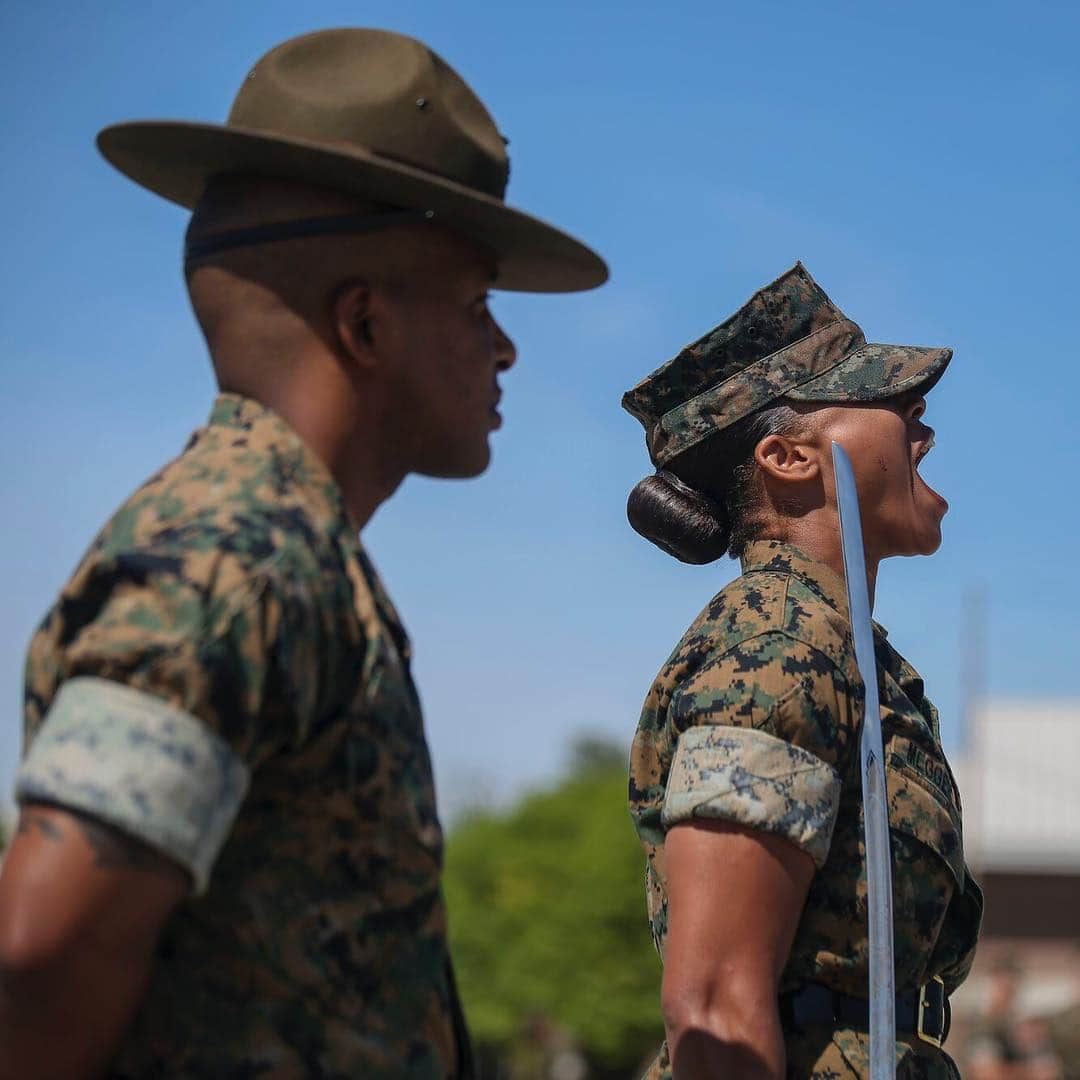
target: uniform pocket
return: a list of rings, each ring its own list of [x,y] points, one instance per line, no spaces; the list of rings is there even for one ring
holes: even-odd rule
[[[950,774],[943,758],[932,755],[912,741],[901,737],[890,739],[886,760],[886,778],[889,801],[889,824],[891,829],[915,840],[929,848],[947,865],[957,886],[963,890],[965,877],[960,811],[954,796]]]

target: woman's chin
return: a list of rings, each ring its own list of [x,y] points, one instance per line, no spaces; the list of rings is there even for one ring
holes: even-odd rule
[[[882,558],[896,556],[909,557],[935,554],[942,544],[942,533],[940,519],[922,521],[918,530],[909,530],[896,538],[894,543],[881,545],[879,550],[883,550]]]
[[[933,526],[922,531],[919,536],[913,539],[912,549],[909,553],[913,555],[932,555],[940,548],[942,541],[942,533],[940,521]]]

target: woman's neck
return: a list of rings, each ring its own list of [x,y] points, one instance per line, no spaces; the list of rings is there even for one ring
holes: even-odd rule
[[[800,518],[786,520],[771,531],[774,535],[762,535],[761,539],[773,539],[796,546],[807,555],[827,566],[842,578],[846,576],[838,516],[834,523],[823,521],[819,514],[813,513]],[[874,604],[877,572],[879,563],[878,559],[867,556],[866,563],[867,584],[871,610]]]

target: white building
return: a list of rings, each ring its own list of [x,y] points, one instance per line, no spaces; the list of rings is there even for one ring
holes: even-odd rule
[[[966,752],[953,763],[963,798],[965,856],[985,894],[986,904],[978,958],[971,978],[956,996],[955,1006],[959,1015],[979,1008],[984,973],[1004,952],[1019,961],[1026,974],[1020,1005],[1022,1013],[1050,1013],[1074,1000],[1080,990],[1080,701],[1020,701],[986,701],[972,711]]]

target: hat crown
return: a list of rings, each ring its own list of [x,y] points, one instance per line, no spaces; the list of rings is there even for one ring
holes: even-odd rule
[[[318,31],[285,42],[265,54],[248,74],[224,124],[177,120],[136,120],[110,125],[97,134],[103,157],[136,183],[182,206],[194,209],[215,177],[230,175],[270,178],[337,191],[366,203],[415,212],[483,248],[495,258],[498,288],[526,291],[559,292],[590,288],[606,280],[607,268],[597,254],[565,232],[504,203],[509,166],[505,142],[486,108],[460,76],[422,42],[385,30],[342,28]]]
[[[676,356],[650,375],[625,395],[624,406],[644,421],[657,421],[665,413],[719,383],[734,377],[754,363],[846,317],[798,261],[794,266],[769,285],[757,291],[738,311],[705,335],[688,345]]]
[[[233,103],[226,126],[359,149],[429,172],[502,200],[510,168],[505,143],[487,109],[457,73],[429,48],[413,38],[383,30],[347,28],[319,31],[286,41],[262,57],[250,72]]]

